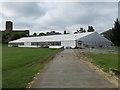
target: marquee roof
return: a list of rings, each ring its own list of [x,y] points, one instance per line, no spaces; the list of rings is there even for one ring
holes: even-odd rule
[[[96,32],[91,34],[90,34],[84,37],[82,37],[79,39],[77,40],[84,41],[85,42],[90,41],[93,42],[91,41],[98,42],[106,42],[113,43],[106,38],[102,36]]]
[[[86,36],[91,35],[94,33],[97,33],[95,32],[87,32],[85,33],[75,34],[71,34],[57,35],[44,36],[32,37],[25,37],[15,40],[8,42],[11,43],[15,43],[28,42],[53,42],[57,41],[55,42],[60,41],[64,41],[77,40]],[[102,36],[101,35],[101,37],[102,37]],[[106,40],[107,40],[107,39],[106,38]]]

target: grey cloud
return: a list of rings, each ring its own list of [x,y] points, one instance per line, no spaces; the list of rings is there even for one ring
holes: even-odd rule
[[[50,24],[51,25],[55,24],[68,25],[77,24],[81,24],[79,23],[84,24],[94,23],[97,21],[95,20],[102,19],[108,17],[107,11],[104,11],[105,4],[107,4],[108,7],[108,5],[108,3],[101,3],[101,4],[97,3],[94,3],[94,4],[91,3],[73,3],[75,4],[69,3],[62,3],[63,4],[65,4],[63,5],[67,7],[62,8],[65,10],[61,11],[63,12],[59,14],[55,14],[57,15],[50,18],[52,18],[51,20],[53,21],[47,21],[46,24]],[[103,11],[107,13],[105,14],[103,14],[102,11]],[[84,11],[84,13],[80,13],[83,11]],[[90,7],[91,4],[93,5]],[[96,4],[99,4],[98,6]],[[110,4],[112,3],[109,3],[109,5]],[[102,4],[103,4],[104,5],[100,5]],[[101,7],[104,6],[103,8]],[[109,8],[107,8],[107,9],[108,10]],[[61,4],[60,2],[60,6]],[[94,5],[94,8],[93,6]],[[109,6],[110,7],[110,5]]]
[[[45,14],[46,13],[44,9],[36,2],[7,2],[3,3],[3,5],[6,9],[15,12],[13,13],[17,15],[15,16],[21,17],[22,17],[22,16],[27,18],[28,17],[33,17],[33,18],[41,16]]]
[[[112,27],[113,23],[113,22],[117,17],[117,3],[111,2],[104,3],[94,2],[75,2],[53,3],[40,3],[34,2],[36,3],[30,2],[32,3],[4,3],[3,6],[7,9],[5,10],[10,11],[12,10],[15,15],[16,16],[11,17],[7,17],[7,13],[5,16],[4,14],[4,20],[11,18],[14,21],[16,29],[17,28],[31,28],[29,29],[33,32],[35,31],[39,32],[42,31],[55,30],[62,31],[62,32],[66,29],[73,31],[74,30],[80,26],[85,28],[89,25],[93,25],[98,32],[104,31],[107,29]]]
[[[28,29],[32,28],[32,24],[26,23],[17,22],[15,23],[14,24],[14,29],[19,29],[30,28]]]

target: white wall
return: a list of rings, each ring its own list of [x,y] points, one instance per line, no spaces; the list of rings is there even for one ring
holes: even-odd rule
[[[62,48],[62,46],[49,46],[49,48]]]
[[[61,42],[61,46],[64,46],[64,48],[68,47],[75,48],[75,41],[73,40],[71,41],[63,41]]]
[[[27,47],[31,46],[31,42],[24,42],[24,46],[29,46]]]
[[[76,44],[77,43],[73,40],[69,41],[61,41],[61,46],[56,46],[54,46],[54,48],[57,47],[57,48],[60,47],[59,48],[63,46],[64,46],[64,48],[68,47],[75,48]],[[32,42],[24,42],[24,45],[20,45],[17,47],[38,47],[36,46],[32,46],[31,43]],[[52,46],[50,47],[48,48],[52,48]]]
[[[82,41],[82,45],[83,44],[91,46],[95,46],[95,47],[99,46],[103,46],[103,47],[107,46],[111,46],[112,42],[107,39],[96,32],[91,34],[90,34],[86,36],[79,39],[78,40],[78,41]]]

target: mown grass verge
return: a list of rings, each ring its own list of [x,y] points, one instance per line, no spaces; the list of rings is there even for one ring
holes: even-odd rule
[[[118,54],[98,54],[88,53],[84,55],[88,56],[86,57],[89,58],[90,61],[95,64],[99,67],[103,69],[104,71],[109,72],[110,67],[111,68],[116,69],[120,68],[120,66],[118,62]]]
[[[49,61],[52,56],[54,56],[57,51],[56,49],[42,48],[24,48],[12,47],[8,47],[5,45],[3,45],[2,52],[2,71],[3,75],[2,78],[2,82],[3,88],[25,88],[27,84],[27,83],[31,81],[33,76],[41,69],[43,68],[45,64]]]

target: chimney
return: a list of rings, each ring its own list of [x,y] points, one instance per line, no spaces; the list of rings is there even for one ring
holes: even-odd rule
[[[13,22],[11,21],[6,21],[6,31],[11,32],[13,29]]]

